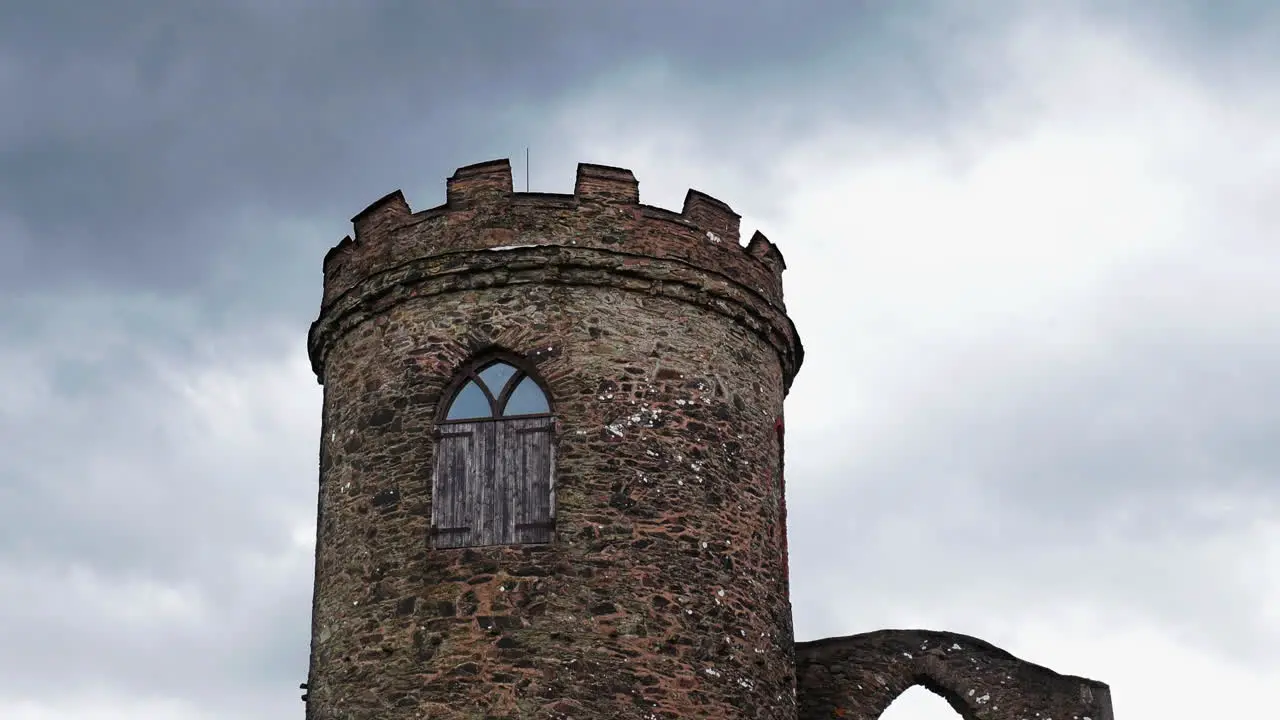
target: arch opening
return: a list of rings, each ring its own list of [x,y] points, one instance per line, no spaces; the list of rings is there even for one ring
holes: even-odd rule
[[[958,698],[953,701],[945,691],[936,690],[930,687],[931,683],[918,681],[896,697],[879,716],[880,720],[955,720],[959,718],[970,719],[966,714],[955,707]]]
[[[878,718],[886,720],[942,720],[960,718],[964,720],[976,720],[976,717],[960,695],[928,675],[916,675],[909,686],[895,697],[882,711]]]

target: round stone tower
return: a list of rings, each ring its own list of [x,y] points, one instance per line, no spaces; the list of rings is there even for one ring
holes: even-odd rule
[[[639,205],[638,184],[630,170],[580,164],[573,194],[514,193],[510,166],[504,159],[461,168],[448,181],[446,204],[414,214],[398,190],[354,217],[355,239],[345,238],[325,256],[323,307],[308,336],[311,361],[324,390],[313,623],[306,717],[310,720],[388,720],[428,718],[795,719],[793,638],[788,590],[782,451],[782,402],[802,360],[802,347],[781,299],[782,255],[761,233],[739,244],[739,218],[726,204],[691,190],[680,213]]]

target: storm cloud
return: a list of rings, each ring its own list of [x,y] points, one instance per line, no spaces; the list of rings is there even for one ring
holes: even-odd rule
[[[0,8],[0,392],[0,717],[23,719],[301,717],[309,637],[320,393],[305,356],[304,333],[319,309],[321,259],[365,204],[399,187],[416,210],[438,204],[454,167],[507,156],[535,191],[569,192],[578,161],[631,167],[646,203],[676,208],[690,186],[725,200],[785,253],[787,301],[807,355],[786,407],[793,603],[799,640],[901,626],[976,634],[1032,662],[1111,683],[1117,716],[1184,718],[1251,713],[1280,682],[1280,273],[1280,91],[1280,13],[1267,3],[857,3],[538,3],[68,2],[45,0]],[[899,719],[955,716],[940,700],[912,691],[885,714]]]

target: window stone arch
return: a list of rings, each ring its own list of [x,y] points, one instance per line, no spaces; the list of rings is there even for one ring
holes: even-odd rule
[[[460,367],[443,394],[436,421],[436,448],[432,487],[432,542],[437,549],[551,542],[554,528],[554,405],[544,383],[530,364],[514,353],[496,350],[480,354]]]

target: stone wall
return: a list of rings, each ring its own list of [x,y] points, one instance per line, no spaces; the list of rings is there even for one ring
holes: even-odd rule
[[[852,720],[875,720],[905,690],[919,684],[942,696],[966,720],[1113,720],[1109,687],[1101,682],[1061,674],[1022,660],[982,640],[952,633],[920,630],[885,630],[796,644],[799,720],[826,720],[831,717]]]
[[[310,338],[313,365],[325,386],[312,650],[308,689],[308,720],[423,718],[722,718],[795,720],[793,659],[776,423],[802,351],[780,297],[781,256],[763,239],[737,246],[736,214],[695,192],[681,215],[642,208],[627,171],[584,165],[576,195],[523,199],[510,193],[510,169],[488,165],[455,174],[446,207],[414,215],[396,192],[356,218],[357,239],[344,241],[326,260],[325,302]],[[455,368],[492,346],[524,355],[546,382],[556,414],[556,537],[551,545],[434,550],[428,542],[434,415]]]

